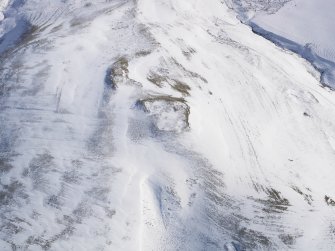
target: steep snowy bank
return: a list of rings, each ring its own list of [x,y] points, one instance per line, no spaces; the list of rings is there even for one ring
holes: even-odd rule
[[[244,22],[248,24],[259,34],[274,42],[282,47],[297,53],[312,63],[322,74],[321,79],[322,83],[333,88],[335,87],[335,25],[335,17],[333,13],[335,12],[335,5],[333,0],[325,0],[321,2],[317,0],[273,0],[269,1],[241,0],[226,0],[230,6],[239,12],[239,16]]]
[[[257,250],[334,250],[334,218],[335,108],[335,94],[319,85],[317,72],[303,59],[278,47],[254,33],[235,18],[236,14],[219,0],[182,2],[177,0],[101,1],[91,4],[87,1],[36,1],[27,2],[18,8],[18,18],[23,17],[34,29],[13,48],[6,50],[0,57],[1,128],[0,139],[1,191],[0,195],[1,237],[0,247],[4,250]],[[35,5],[44,3],[43,8],[36,9]]]
[[[296,0],[288,3],[277,12],[271,15],[263,12],[255,16],[252,21],[265,29],[302,45],[309,44],[313,44],[314,50],[319,56],[331,61],[335,62],[335,50],[334,46],[335,40],[335,27],[334,29],[335,17],[334,15],[335,9],[334,1],[330,0],[325,0],[321,2],[316,0]]]
[[[9,4],[9,0],[0,0],[0,37],[5,33],[4,28],[5,25],[3,24],[4,22],[5,17],[4,13]]]
[[[0,20],[1,22],[4,18],[4,16],[3,12],[6,8],[8,6],[9,0],[1,0],[0,3]]]

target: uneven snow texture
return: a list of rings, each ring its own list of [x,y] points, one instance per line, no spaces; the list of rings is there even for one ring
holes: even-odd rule
[[[13,27],[6,31],[0,41],[0,185],[0,250],[310,250],[335,250],[335,172],[335,93],[321,86],[319,73],[306,61],[295,54],[281,49],[253,32],[236,18],[236,14],[222,1],[137,0],[87,1],[33,0],[13,2],[6,11]],[[6,16],[0,25],[2,30],[7,24]]]
[[[225,0],[227,6],[231,8],[236,10],[240,16],[239,17],[243,19],[247,19],[251,18],[257,14],[260,13],[273,14],[280,10],[284,5],[293,0]]]

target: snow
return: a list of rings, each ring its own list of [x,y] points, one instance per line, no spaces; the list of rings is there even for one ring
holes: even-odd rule
[[[0,3],[0,20],[1,22],[4,18],[3,11],[5,10],[9,3],[9,0],[1,0]]]
[[[261,14],[256,16],[253,21],[265,29],[273,32],[283,37],[293,40],[293,41],[302,45],[309,43],[313,43],[315,52],[322,57],[335,62],[335,52],[334,45],[335,37],[334,26],[335,18],[333,14],[335,9],[333,1],[329,0],[323,1],[320,5],[320,2],[315,0],[304,1],[300,0],[295,1],[292,1],[286,5],[277,12],[271,15]]]
[[[15,7],[15,20],[23,20],[29,25],[24,29],[25,36],[14,39],[8,35],[15,27],[7,31],[1,44],[0,65],[0,161],[1,169],[0,214],[1,220],[0,247],[22,250],[328,250],[334,249],[334,208],[330,201],[335,198],[334,172],[335,150],[335,94],[319,82],[320,74],[303,58],[279,47],[255,33],[237,19],[235,12],[219,0],[181,2],[176,0],[100,1],[91,4],[87,1],[35,1],[25,2]]]
[[[333,0],[326,0],[321,2],[316,0],[295,0],[287,3],[275,13],[270,13],[266,11],[259,12],[248,18],[251,26],[256,25],[262,29],[260,32],[270,39],[275,41],[282,46],[300,54],[314,64],[325,75],[323,78],[324,84],[333,87],[335,86],[335,30],[334,28],[335,18],[333,14],[335,10],[335,6]]]

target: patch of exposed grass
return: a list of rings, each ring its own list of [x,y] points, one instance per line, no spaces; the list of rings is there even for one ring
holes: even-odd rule
[[[154,72],[150,72],[148,76],[147,75],[147,80],[159,87],[162,87],[165,81],[166,83],[167,81],[167,77],[165,76],[160,75]]]
[[[300,237],[298,236],[291,235],[289,234],[284,234],[285,233],[278,235],[278,236],[283,243],[288,246],[291,246],[295,244],[297,237]]]
[[[190,95],[189,92],[191,89],[188,85],[178,80],[173,80],[174,84],[171,85],[172,88],[181,93],[185,96],[189,96]]]
[[[298,187],[294,186],[292,186],[292,189],[298,193],[298,194],[302,195],[305,201],[310,205],[312,204],[313,199],[311,195],[303,193]]]
[[[196,52],[193,48],[189,47],[185,50],[182,50],[183,55],[188,59],[190,59],[192,55]]]
[[[179,63],[178,63],[176,59],[172,58],[170,58],[169,62],[179,68],[182,72],[184,72],[186,76],[196,78],[201,80],[202,82],[207,83],[209,82],[203,77],[199,74],[195,72],[188,70],[183,66]]]
[[[152,52],[148,50],[142,50],[140,51],[139,51],[135,53],[135,57],[143,57],[148,55]]]
[[[280,192],[272,188],[268,188],[258,187],[258,189],[260,189],[264,191],[268,198],[264,199],[253,199],[252,197],[253,200],[260,203],[264,205],[265,206],[261,209],[267,213],[282,213],[287,210],[290,205],[289,201],[284,197],[282,196]]]
[[[248,242],[248,246],[253,247],[251,248],[256,249],[259,245],[260,244],[265,247],[270,248],[271,246],[271,242],[269,238],[261,233],[252,229],[249,229],[245,227],[242,227],[238,232],[238,239],[242,239],[246,242]]]

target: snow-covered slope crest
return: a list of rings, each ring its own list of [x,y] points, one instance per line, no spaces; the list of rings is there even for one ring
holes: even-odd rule
[[[0,3],[0,20],[1,22],[4,18],[4,16],[3,11],[5,10],[9,3],[9,0],[1,0]]]
[[[0,24],[1,22],[0,29],[0,37],[5,33],[4,28],[3,22],[4,22],[5,17],[4,13],[10,4],[10,1],[8,0],[0,0]]]
[[[297,53],[312,63],[318,71],[322,73],[321,78],[322,83],[332,88],[335,88],[335,25],[335,18],[333,14],[335,11],[335,5],[333,0],[325,0],[321,2],[317,0],[273,0],[269,1],[247,0],[226,0],[229,5],[238,12],[242,21],[250,25],[259,34],[274,42],[278,45]]]
[[[228,7],[235,10],[237,12],[239,19],[240,19],[244,22],[260,14],[261,13],[265,13],[269,15],[275,14],[275,13],[288,3],[292,1],[293,0],[265,0],[267,1],[261,0],[224,0]]]
[[[94,5],[88,1],[27,1],[17,8],[17,19],[22,18],[29,25],[15,45],[0,44],[3,49],[0,60],[0,154],[1,175],[0,210],[0,249],[5,250],[324,250],[334,250],[335,200],[334,174],[335,152],[335,93],[321,87],[318,74],[310,64],[296,55],[283,50],[256,34],[236,19],[236,14],[221,1],[137,0],[96,1]],[[43,3],[45,8],[34,8]]]

